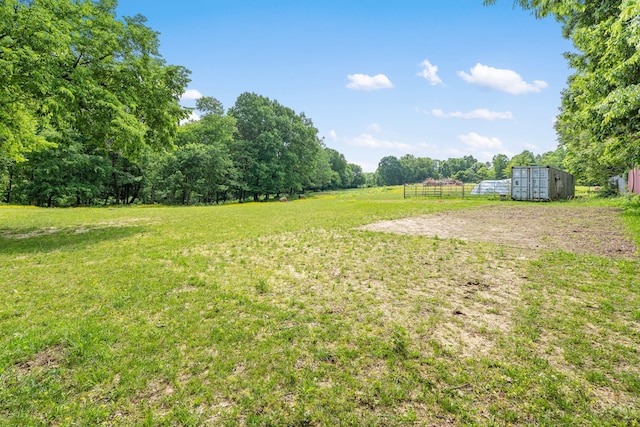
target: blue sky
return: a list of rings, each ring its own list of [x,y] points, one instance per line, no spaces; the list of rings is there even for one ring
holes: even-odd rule
[[[143,14],[151,28],[160,33],[160,52],[169,64],[183,65],[192,71],[190,89],[183,97],[183,104],[194,107],[198,95],[213,96],[229,109],[241,93],[249,91],[275,100],[312,119],[326,145],[341,152],[349,162],[359,164],[367,172],[375,171],[381,157],[411,155],[441,159],[471,155],[482,161],[490,161],[494,154],[515,155],[527,149],[537,154],[556,149],[557,143],[553,122],[560,104],[560,95],[570,71],[561,53],[571,50],[571,44],[562,38],[559,24],[551,19],[537,20],[527,12],[513,8],[513,0],[499,0],[496,6],[484,7],[481,0],[339,0],[187,0],[179,2],[166,0],[120,0],[117,13],[128,16]]]

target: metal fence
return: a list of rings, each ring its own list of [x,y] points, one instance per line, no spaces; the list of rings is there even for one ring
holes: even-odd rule
[[[421,183],[419,184],[404,184],[404,198],[422,197],[425,198],[431,197],[436,198],[464,198],[470,196],[471,190],[474,188],[475,184],[447,184],[425,185]]]

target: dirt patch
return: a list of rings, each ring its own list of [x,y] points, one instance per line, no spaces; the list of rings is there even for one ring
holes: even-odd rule
[[[614,208],[573,206],[545,204],[523,205],[492,206],[455,211],[450,211],[396,220],[376,222],[359,228],[364,230],[416,235],[485,242],[511,247],[544,251],[561,250],[580,254],[611,257],[634,258],[638,249],[629,238],[626,229],[619,216],[619,210]]]
[[[16,373],[19,375],[27,375],[35,371],[49,369],[54,369],[58,367],[64,356],[64,346],[58,345],[46,349],[34,355],[31,359],[21,362],[16,365]]]

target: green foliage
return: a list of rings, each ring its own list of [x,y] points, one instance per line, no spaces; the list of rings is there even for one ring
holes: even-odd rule
[[[335,189],[342,188],[349,188],[351,185],[354,177],[350,166],[343,154],[340,153],[336,150],[328,148],[323,148],[326,153],[329,166],[331,170],[330,177],[331,175],[329,188]]]
[[[405,183],[405,171],[401,162],[394,156],[386,156],[380,160],[377,170],[378,184],[383,186],[388,185],[394,186],[395,185],[400,185]]]
[[[408,338],[406,330],[400,326],[396,325],[393,329],[391,339],[391,348],[394,355],[401,358],[406,358],[408,355]]]
[[[475,183],[488,179],[503,179],[510,176],[512,166],[529,165],[551,166],[563,170],[564,149],[560,147],[554,151],[545,153],[537,156],[526,150],[510,159],[505,154],[500,154],[493,157],[493,161],[484,163],[477,160],[472,156],[465,156],[461,158],[450,158],[443,161],[426,158],[417,158],[412,155],[406,155],[398,159],[393,156],[387,156],[380,161],[376,175],[376,185],[399,185],[403,183],[418,183],[428,179],[452,178],[467,183]]]
[[[52,145],[47,136],[48,131],[80,133],[86,138],[82,143],[105,152],[118,152],[130,158],[138,158],[145,146],[170,147],[179,120],[188,112],[179,105],[178,100],[188,82],[186,68],[166,65],[158,53],[158,38],[156,33],[145,25],[145,18],[141,16],[116,19],[116,0],[100,1],[45,0],[29,2],[17,0],[5,0],[0,7],[0,80],[3,86],[0,96],[0,155],[23,161],[26,153]]]
[[[238,169],[239,180],[244,184],[237,190],[241,193],[247,192],[256,200],[263,194],[267,199],[270,195],[301,190],[310,182],[318,153],[321,147],[312,121],[303,114],[296,114],[293,110],[267,98],[251,93],[242,93],[228,113],[236,120],[237,134],[231,149],[231,156]]]
[[[575,71],[569,79],[569,86],[562,92],[562,106],[556,125],[560,145],[566,149],[565,166],[582,181],[604,185],[611,176],[619,175],[640,162],[640,122],[638,115],[640,104],[640,30],[637,19],[640,14],[640,4],[634,0],[579,1],[575,0],[520,0],[515,3],[541,17],[551,15],[563,24],[563,35],[572,41],[577,51],[565,54],[569,64]],[[493,4],[496,0],[485,0],[485,4]]]
[[[625,211],[635,215],[640,215],[640,195],[628,194],[622,197],[621,206]]]
[[[15,177],[14,200],[41,206],[60,206],[92,204],[102,197],[106,188],[109,184],[109,175],[112,171],[111,166],[106,158],[95,153],[85,151],[83,146],[75,140],[58,143],[57,147],[38,151],[29,154],[28,161],[16,165]]]
[[[502,154],[497,154],[499,155],[494,156],[492,162],[493,175],[493,179],[499,180],[504,179],[509,176],[510,172],[509,163],[509,159],[506,155]]]

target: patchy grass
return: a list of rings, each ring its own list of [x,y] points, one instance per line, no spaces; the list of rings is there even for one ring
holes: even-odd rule
[[[640,299],[638,258],[585,254],[544,244],[533,258],[519,247],[485,239],[394,234],[357,229],[373,222],[448,212],[456,218],[486,209],[511,212],[531,204],[482,200],[402,200],[402,187],[322,194],[290,203],[265,203],[193,208],[45,209],[0,208],[0,410],[0,425],[493,425],[520,424],[557,425],[632,425],[640,423]],[[636,243],[640,237],[639,217],[604,208],[612,204],[600,199],[562,203],[562,217],[570,221],[593,207],[602,217],[590,226],[623,220]]]

